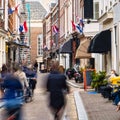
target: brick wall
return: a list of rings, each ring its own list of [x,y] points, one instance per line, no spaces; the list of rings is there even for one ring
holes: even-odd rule
[[[36,27],[32,27],[31,30],[31,62],[34,62],[37,56],[37,38],[39,34],[42,34],[42,28],[37,27],[36,29]]]

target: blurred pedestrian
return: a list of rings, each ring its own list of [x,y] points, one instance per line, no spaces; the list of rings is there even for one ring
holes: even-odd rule
[[[1,82],[2,84],[1,72],[0,70],[0,99],[1,97],[3,92],[2,89]]]
[[[2,120],[22,120],[21,116],[23,101],[23,87],[18,77],[17,77],[12,73],[8,73],[10,74],[7,74],[2,84],[2,86],[4,89],[4,93],[2,99],[3,97],[3,102],[5,103],[4,106],[4,111],[5,109],[4,113]]]
[[[38,69],[38,65],[37,60],[35,60],[34,65],[34,70],[37,71]]]
[[[4,91],[4,89],[1,85],[4,81],[5,77],[10,73],[9,68],[6,64],[3,64],[1,69],[0,76],[0,91],[1,97],[3,95]]]
[[[65,68],[61,65],[60,64],[58,69],[61,74],[64,74],[65,72]]]
[[[31,64],[27,66],[26,74],[27,78],[29,81],[29,85],[32,90],[32,91],[34,95],[34,91],[36,87],[37,81],[37,73],[33,68],[32,64]]]
[[[10,71],[9,72],[9,67],[5,64],[2,65],[1,76],[3,80],[6,76]]]
[[[108,79],[110,79],[114,77],[119,76],[113,68],[110,72],[109,76],[108,74]]]
[[[69,87],[67,85],[66,80],[66,76],[63,74],[59,72],[59,62],[57,61],[53,61],[51,65],[51,71],[49,75],[48,76],[47,84],[46,88],[47,86],[47,91],[50,92],[49,101],[50,99],[49,103],[49,107],[50,105],[51,110],[54,115],[55,120],[60,120],[64,111],[64,110],[66,103],[65,93],[68,93],[69,91]]]
[[[29,86],[25,72],[22,70],[22,66],[21,66],[17,64],[15,66],[14,64],[13,71],[15,76],[18,77],[23,87],[24,92],[25,90],[25,89],[29,87]]]

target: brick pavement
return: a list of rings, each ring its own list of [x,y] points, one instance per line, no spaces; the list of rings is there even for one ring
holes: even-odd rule
[[[109,100],[102,97],[101,94],[89,94],[90,90],[89,88],[87,91],[84,91],[83,88],[83,84],[75,83],[74,80],[71,80],[69,81],[75,84],[80,86],[79,89],[79,94],[81,97],[83,105],[84,103],[85,110],[87,114],[88,118],[88,120],[120,120],[120,113],[115,111],[116,108],[117,107],[112,104],[112,101],[109,101]],[[44,91],[41,87],[40,89],[39,83],[38,86],[35,92],[35,97],[33,102],[25,104],[24,109],[24,118],[23,120],[42,120],[53,120],[53,118],[47,105],[47,99],[45,93],[44,95]],[[72,93],[68,95],[67,114],[69,116],[70,120],[78,120],[78,117],[76,111],[75,100],[73,95]],[[40,78],[42,78],[41,75]]]
[[[79,94],[82,100],[82,102],[83,104],[88,117],[88,120],[120,120],[120,111],[118,112],[114,111],[116,110],[116,106],[112,104],[114,103],[113,102],[108,100],[108,99],[103,98],[100,93],[94,93],[96,92],[92,89],[87,89],[86,92],[83,88],[84,83],[83,85],[83,83],[75,83],[75,81],[73,80],[67,80],[74,84],[80,87]],[[80,114],[79,112],[78,114]]]
[[[115,111],[116,107],[116,106],[112,104],[112,101],[109,101],[109,100],[102,97],[100,93],[94,94],[90,94],[91,89],[89,89],[86,91],[84,91],[83,86],[83,84],[75,83],[74,80],[70,80],[73,84],[81,86],[79,88],[79,95],[81,96],[82,102],[85,108],[86,114],[87,112],[88,120],[120,120],[120,113]],[[45,104],[45,98],[44,94],[40,93],[43,91],[39,90],[36,93],[35,101],[33,103],[29,103],[33,105],[26,104],[30,107],[26,107],[25,109],[27,113],[27,114],[25,116],[26,119],[24,120],[28,120],[29,117],[29,120],[37,120],[37,118],[40,118],[40,120],[53,120],[50,118],[52,118],[49,112],[49,111],[48,107]],[[78,120],[77,116],[76,109],[77,109],[75,105],[75,100],[73,94],[69,94],[68,98],[67,115],[69,116],[70,120]],[[46,106],[45,108],[42,108],[42,106]],[[31,115],[33,117],[30,119]],[[84,119],[79,119],[79,120],[83,120]],[[28,113],[29,111],[30,113],[29,115]],[[39,105],[37,104],[40,103]]]
[[[24,109],[23,110],[24,114],[23,116],[23,120],[39,120],[37,119],[42,120],[53,120],[53,117],[48,106],[48,101],[47,96],[44,92],[46,91],[44,91],[44,87],[43,84],[45,84],[40,81],[43,80],[45,76],[44,75],[46,74],[39,74],[39,78],[37,83],[37,87],[35,91],[35,94],[33,102],[28,103],[24,105]],[[75,103],[74,98],[73,92],[67,95],[67,102],[66,113],[69,119],[70,120],[78,120],[77,115]]]
[[[120,112],[116,112],[116,110],[115,112],[116,106],[112,104],[112,101],[109,101],[109,100],[102,97],[100,93],[95,94],[91,94],[87,91],[80,91],[80,95],[82,99],[85,109],[87,113],[88,117],[89,120],[120,120]]]

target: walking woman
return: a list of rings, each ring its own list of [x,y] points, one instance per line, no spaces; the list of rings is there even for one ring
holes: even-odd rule
[[[64,93],[66,93],[63,91],[69,92],[69,87],[67,85],[66,80],[66,76],[63,74],[59,72],[59,63],[58,61],[54,61],[53,63],[52,61],[51,70],[51,71],[48,77],[47,84],[47,91],[50,92],[49,100],[50,100],[49,102],[50,108],[52,112],[54,115],[54,120],[60,120],[64,111],[65,105],[66,105],[66,101]]]

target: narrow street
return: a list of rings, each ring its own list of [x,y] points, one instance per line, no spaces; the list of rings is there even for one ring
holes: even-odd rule
[[[44,74],[38,74],[37,85],[36,89],[35,90],[33,101],[25,104],[23,108],[23,119],[26,120],[39,120],[37,119],[46,120],[52,120],[53,118],[50,112],[48,105],[47,97],[47,93],[45,93],[45,91],[43,87],[42,88],[43,78]]]
[[[44,85],[42,85],[46,82],[43,82],[43,81],[45,77],[46,73],[40,73],[39,75],[38,73],[37,87],[35,91],[34,98],[32,102],[28,103],[25,104],[23,108],[23,120],[39,120],[37,119],[42,120],[53,120],[53,117],[48,106],[48,101],[47,97],[48,93],[45,93]],[[73,90],[71,87],[71,92],[67,97],[67,102],[66,113],[67,115],[69,120],[77,120],[77,116],[75,104],[74,101]]]

